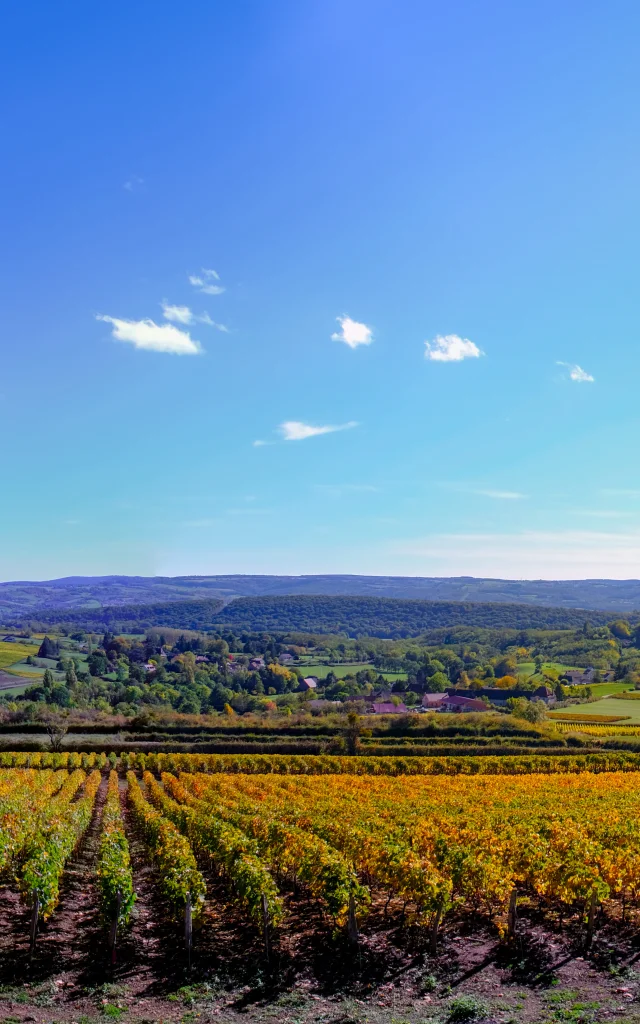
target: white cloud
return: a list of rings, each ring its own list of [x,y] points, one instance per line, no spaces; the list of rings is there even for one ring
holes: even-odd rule
[[[215,270],[211,269],[202,268],[201,273],[202,276],[196,275],[189,275],[189,282],[202,293],[212,295],[221,295],[225,290],[224,286],[216,283],[220,281],[219,275]]]
[[[229,329],[223,324],[213,321],[207,312],[200,314],[196,314],[187,306],[182,306],[169,304],[167,300],[163,300],[161,304],[163,315],[165,319],[187,325],[197,323],[205,324],[214,328],[222,332],[228,333]]]
[[[197,321],[212,327],[221,332],[225,333],[229,333],[229,328],[225,325],[215,321],[210,318],[209,314],[207,312],[195,317]]]
[[[457,335],[451,334],[445,336],[437,335],[433,342],[425,342],[425,358],[434,361],[446,362],[455,361],[461,361],[467,358],[477,358],[484,354],[477,345],[468,339],[464,339]]]
[[[569,371],[569,377],[572,381],[579,382],[594,382],[595,378],[584,370],[577,364],[573,364],[561,361],[557,361],[557,365],[566,367]]]
[[[370,345],[373,339],[372,329],[365,324],[356,321],[346,315],[336,318],[341,327],[341,331],[331,334],[332,340],[343,342],[351,348],[354,349],[360,345]]]
[[[181,355],[194,355],[199,354],[203,351],[199,342],[191,338],[187,331],[183,331],[170,324],[156,324],[152,319],[145,319],[138,321],[126,320],[104,315],[97,315],[96,319],[112,324],[112,335],[117,340],[129,342],[139,349]]]
[[[164,299],[161,304],[163,315],[165,319],[187,325],[192,324],[195,320],[194,315],[188,306],[171,305]]]
[[[399,572],[398,555],[404,558],[414,574],[457,576],[474,576],[511,579],[571,579],[608,578],[627,579],[640,577],[640,531],[622,533],[568,530],[555,532],[531,531],[509,534],[435,534],[422,539],[393,542],[392,549]]]
[[[267,441],[258,439],[253,441],[252,444],[254,447],[258,447],[267,446],[274,444],[275,442],[271,441]]]
[[[285,441],[301,440],[320,435],[327,434],[353,428],[357,426],[357,422],[353,421],[340,425],[314,426],[298,421],[286,421],[280,425],[279,430]]]
[[[495,490],[474,490],[472,493],[482,496],[500,500],[519,500],[526,497],[523,493],[518,492]]]

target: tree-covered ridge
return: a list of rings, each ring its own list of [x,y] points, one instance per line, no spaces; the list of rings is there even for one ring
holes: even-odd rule
[[[306,631],[316,633],[344,633],[352,637],[366,636],[396,638],[418,636],[430,630],[462,626],[501,629],[575,629],[581,627],[587,619],[595,625],[605,625],[612,615],[602,612],[589,612],[579,609],[549,608],[521,605],[479,603],[437,602],[371,597],[282,596],[241,598],[229,603],[216,618],[216,625],[221,628],[276,631]]]
[[[530,604],[542,607],[585,608],[629,614],[640,608],[640,580],[508,580],[467,577],[417,577],[338,575],[293,576],[237,575],[167,577],[131,577],[125,576],[75,577],[39,582],[0,582],[0,622],[30,619],[45,621],[44,617],[57,612],[57,620],[78,610],[155,605],[173,602],[222,600],[227,601],[237,597],[307,595],[375,597],[450,602],[483,602],[509,604]]]
[[[189,630],[210,630],[213,621],[223,607],[224,601],[217,599],[192,601],[173,601],[154,604],[128,605],[118,605],[94,609],[85,609],[74,611],[55,611],[42,613],[27,620],[32,627],[55,625],[60,626],[64,625],[94,631],[110,631],[120,633],[133,633],[142,632],[155,627],[165,627]]]

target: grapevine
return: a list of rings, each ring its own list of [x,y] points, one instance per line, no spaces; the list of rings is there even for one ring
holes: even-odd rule
[[[162,892],[176,915],[180,915],[190,895],[193,915],[197,917],[203,912],[206,889],[203,877],[198,869],[191,846],[175,825],[151,805],[144,796],[132,771],[127,774],[129,802],[134,819],[142,834],[146,845],[153,857],[157,868]]]
[[[118,913],[118,922],[125,926],[129,921],[135,900],[129,850],[121,813],[117,773],[113,770],[110,774],[106,800],[103,813],[102,828],[98,855],[97,872],[100,888],[102,913],[105,919],[111,921]]]

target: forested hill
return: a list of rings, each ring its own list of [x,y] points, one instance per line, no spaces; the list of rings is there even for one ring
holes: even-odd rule
[[[188,630],[210,630],[214,619],[219,615],[224,605],[223,600],[204,600],[200,601],[178,601],[144,605],[118,605],[95,609],[45,611],[38,614],[5,619],[5,625],[19,627],[26,625],[33,627],[68,626],[98,632],[110,631],[116,633],[140,633],[155,627],[160,627]]]
[[[241,598],[229,603],[214,621],[218,628],[229,627],[236,631],[345,633],[352,637],[367,636],[398,638],[417,636],[429,629],[462,626],[507,629],[577,629],[588,619],[593,625],[603,625],[612,617],[606,613],[574,609],[536,607],[520,604],[438,602],[362,597],[289,596]]]
[[[0,582],[0,622],[4,623],[21,618],[43,619],[46,614],[54,612],[67,613],[82,609],[110,609],[120,606],[153,606],[166,603],[222,600],[226,602],[238,597],[308,595],[390,598],[453,602],[528,604],[546,607],[601,609],[627,614],[640,608],[640,580],[593,580],[547,581],[505,580],[467,577],[447,578],[335,575],[293,576],[219,575],[213,576],[153,577],[108,576],[104,577],[75,577],[39,582]]]

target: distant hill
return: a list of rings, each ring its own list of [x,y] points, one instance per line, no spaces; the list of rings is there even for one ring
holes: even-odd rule
[[[178,601],[144,605],[121,605],[101,608],[47,611],[37,620],[44,628],[62,624],[95,631],[142,632],[153,627],[192,630],[224,630],[279,633],[346,634],[352,637],[408,638],[461,628],[497,630],[564,630],[581,628],[587,619],[592,625],[604,624],[612,617],[610,612],[502,603],[438,602],[392,598],[337,596],[284,595],[238,598],[225,605],[222,600]]]
[[[103,577],[73,577],[41,582],[0,582],[0,623],[31,619],[43,619],[46,613],[143,605],[147,606],[175,602],[222,600],[226,603],[237,597],[306,595],[374,597],[453,602],[524,604],[550,607],[607,610],[617,613],[630,613],[640,608],[640,580],[615,580],[531,581],[462,577],[448,578],[335,575],[285,576],[220,575],[216,576],[154,577],[107,576]]]
[[[214,620],[222,611],[225,603],[219,599],[195,601],[176,601],[153,604],[107,606],[98,608],[66,610],[47,610],[29,619],[45,627],[49,625],[64,625],[99,632],[109,631],[117,633],[140,633],[154,627],[190,630],[206,630],[211,628]]]
[[[396,639],[416,636],[438,628],[452,629],[461,626],[496,629],[539,630],[576,629],[582,627],[587,618],[593,626],[605,624],[610,614],[580,609],[547,608],[521,604],[433,602],[392,598],[306,596],[269,596],[236,599],[225,607],[215,620],[217,627],[227,626],[236,632],[244,630],[274,632],[345,633],[352,637],[371,636]]]

